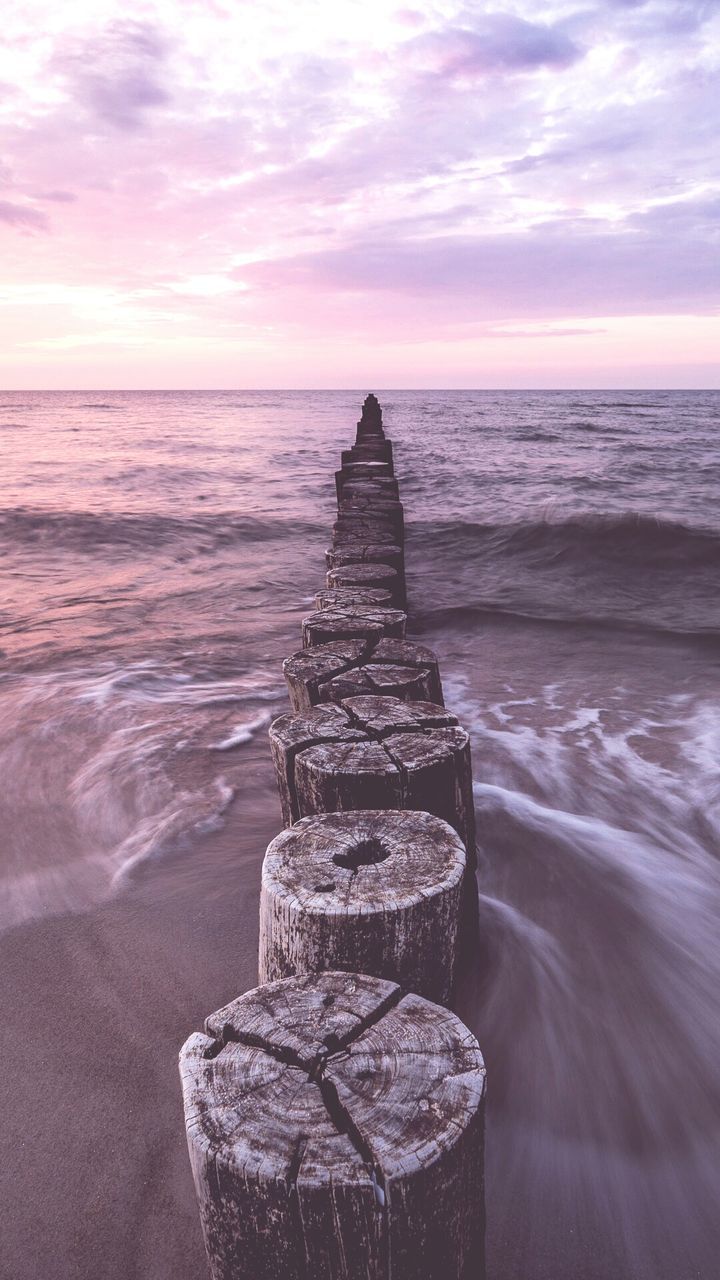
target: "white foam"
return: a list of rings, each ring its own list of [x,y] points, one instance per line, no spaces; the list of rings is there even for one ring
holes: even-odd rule
[[[218,743],[211,744],[209,749],[219,751],[226,751],[250,742],[257,731],[268,724],[271,718],[271,713],[262,713],[253,720],[239,725],[224,739]]]

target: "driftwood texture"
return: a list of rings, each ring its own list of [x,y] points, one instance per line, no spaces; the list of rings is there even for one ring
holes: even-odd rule
[[[329,973],[275,982],[241,997],[206,1020],[206,1034],[192,1034],[179,1055],[188,1144],[212,1280],[479,1280],[483,1274],[483,1135],[485,1071],[477,1041],[453,1014],[386,981],[363,975]]]
[[[344,607],[324,608],[309,615],[302,621],[302,642],[304,647],[338,640],[354,638],[372,640],[377,640],[386,635],[404,639],[407,620],[407,615],[401,610],[393,608],[357,607]]]
[[[404,520],[404,510],[402,502],[371,492],[369,493],[361,493],[343,498],[338,505],[338,511],[339,515],[363,512],[387,519],[402,527]]]
[[[338,546],[344,543],[361,541],[367,543],[382,543],[399,546],[403,546],[404,540],[403,530],[385,520],[353,515],[351,516],[339,516],[332,527],[332,545]]]
[[[348,538],[338,542],[334,541],[334,545],[326,550],[326,563],[328,568],[333,568],[362,563],[379,563],[388,565],[393,568],[402,576],[404,569],[404,553],[402,547],[388,542],[378,543],[368,542],[361,538]]]
[[[391,980],[434,1001],[445,1004],[450,1000],[455,977],[461,897],[466,858],[463,843],[449,825],[427,813],[406,811],[363,811],[325,814],[304,818],[269,844],[263,865],[260,911],[259,982],[331,969],[366,973]]]
[[[373,588],[344,588],[330,589],[326,588],[316,593],[315,600],[315,610],[340,607],[355,606],[385,607],[391,605],[391,593],[385,589]]]
[[[358,542],[392,545],[397,545],[394,532],[390,525],[376,522],[362,520],[343,525],[333,532],[332,543],[335,548],[345,544],[352,544]],[[368,536],[365,530],[369,527],[373,531],[372,536]]]
[[[395,501],[399,500],[399,490],[398,481],[391,477],[360,477],[358,478],[348,478],[342,485],[342,492],[338,496],[340,501],[347,500],[351,501],[357,497],[366,497],[383,501],[390,500]]]
[[[392,463],[380,459],[366,458],[367,459],[344,462],[339,470],[335,472],[336,491],[338,502],[342,498],[344,486],[356,480],[379,479],[395,481],[390,491],[394,497],[398,497],[397,483],[394,479]]]
[[[397,569],[388,564],[380,563],[362,563],[344,565],[327,570],[326,584],[329,589],[344,587],[375,587],[390,590],[395,606],[402,606],[404,599],[404,581]]]
[[[270,726],[270,740],[285,825],[312,814],[361,809],[406,809],[427,811],[448,822],[464,841],[472,873],[475,869],[475,826],[469,737],[451,713],[429,702],[404,702],[392,697],[359,696],[346,699],[339,705],[324,704],[300,715],[283,715]]]
[[[401,639],[387,638],[379,640],[352,639],[311,646],[299,651],[284,661],[283,670],[293,711],[302,712],[322,702],[339,702],[348,697],[366,694],[397,697],[404,701],[428,701],[443,705],[443,696],[437,656],[424,646]]]

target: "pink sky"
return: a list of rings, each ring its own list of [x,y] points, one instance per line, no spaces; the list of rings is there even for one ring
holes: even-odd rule
[[[1,384],[6,387],[719,386],[718,126],[720,7],[715,0],[520,1],[502,8],[440,0],[395,8],[385,0],[162,1],[121,5],[113,0],[23,1],[4,10],[4,48],[0,55],[2,295]]]

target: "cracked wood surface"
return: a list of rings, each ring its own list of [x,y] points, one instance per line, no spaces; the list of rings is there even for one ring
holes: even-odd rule
[[[374,509],[365,507],[361,509],[350,508],[346,510],[341,504],[332,527],[333,539],[350,534],[357,536],[362,533],[367,535],[367,541],[384,541],[389,536],[392,541],[401,545],[404,543],[404,526],[392,517]]]
[[[404,572],[404,553],[402,548],[389,542],[370,543],[362,538],[353,538],[346,541],[335,542],[333,546],[326,550],[326,564],[329,569],[342,567],[346,565],[365,563],[380,563],[388,565],[400,574]]]
[[[377,641],[358,638],[309,646],[284,660],[283,670],[293,711],[301,712],[321,702],[339,702],[346,698],[365,694],[397,697],[405,701],[429,701],[444,705],[438,660],[435,654],[425,646],[397,638],[385,638]]]
[[[374,587],[390,590],[395,606],[402,606],[405,596],[403,580],[397,569],[388,564],[380,563],[358,563],[338,566],[327,570],[326,577],[327,588],[356,587]]]
[[[207,1019],[206,1034],[191,1035],[180,1054],[188,1142],[212,1280],[479,1280],[483,1273],[483,1127],[485,1072],[477,1042],[453,1014],[384,980],[364,975],[333,972],[272,983],[243,996]]]
[[[405,635],[407,616],[404,611],[396,608],[382,608],[371,606],[328,606],[305,617],[302,622],[302,639],[303,647],[354,638],[370,640],[378,640],[385,636],[402,639]]]
[[[330,589],[326,588],[317,592],[315,596],[315,611],[329,608],[354,606],[387,607],[391,606],[392,600],[391,592],[385,589],[375,588],[344,588]]]
[[[450,1000],[455,977],[462,887],[466,861],[465,849],[457,834],[446,823],[422,811],[361,811],[324,814],[302,819],[270,843],[263,862],[260,913],[259,978],[261,982],[329,969],[356,971],[386,978],[443,1005]]]
[[[383,461],[393,465],[393,449],[392,442],[386,438],[379,438],[374,441],[366,440],[356,444],[341,452],[341,465],[344,466],[367,461]]]
[[[408,809],[426,811],[448,822],[464,841],[471,870],[475,869],[475,826],[469,737],[453,714],[430,702],[404,702],[392,697],[361,696],[344,699],[340,704],[321,704],[300,715],[285,715],[273,722],[269,732],[284,817],[287,825],[314,813],[362,809]]]

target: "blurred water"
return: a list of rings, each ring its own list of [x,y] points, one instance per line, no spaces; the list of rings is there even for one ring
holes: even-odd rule
[[[535,1279],[713,1280],[717,1267],[719,1051],[720,654],[719,393],[379,393],[394,446],[408,524],[409,586],[414,629],[440,653],[447,700],[472,731],[480,837],[483,943],[471,1018],[490,1070],[488,1185],[491,1275]],[[351,437],[362,393],[4,393],[0,399],[5,464],[0,481],[0,542],[2,549],[0,732],[2,850],[0,928],[67,910],[87,910],[163,868],[166,884],[189,885],[201,861],[203,893],[226,882],[223,824],[239,803],[249,833],[275,802],[269,787],[242,790],[251,751],[261,750],[266,721],[286,705],[279,663],[299,642],[299,622],[321,580],[334,500],[332,470]]]

